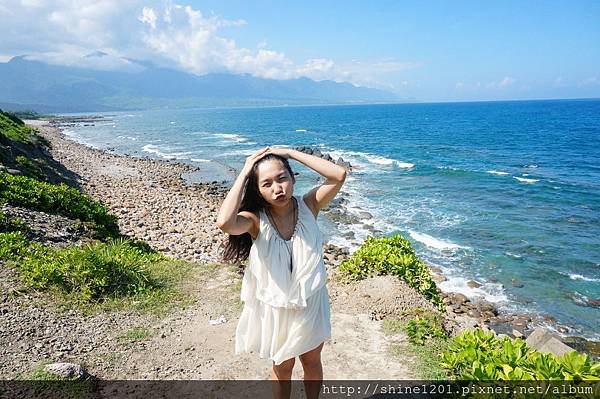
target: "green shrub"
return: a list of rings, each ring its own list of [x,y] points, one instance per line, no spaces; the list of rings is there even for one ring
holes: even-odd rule
[[[446,334],[441,326],[443,320],[441,316],[436,314],[426,314],[424,315],[416,316],[407,323],[405,330],[408,336],[410,342],[416,345],[424,345],[426,340],[432,338],[447,338]]]
[[[84,301],[98,300],[109,297],[133,295],[155,289],[161,286],[150,270],[155,263],[167,261],[162,255],[151,250],[147,250],[137,242],[123,239],[111,240],[107,243],[98,242],[81,247],[74,247],[66,249],[56,249],[36,243],[29,243],[22,233],[17,232],[0,233],[0,260],[11,261],[17,266],[20,277],[26,285],[38,289],[44,289],[55,287],[67,293],[74,293],[77,298]]]
[[[62,183],[57,185],[38,181],[32,178],[21,176],[14,176],[0,170],[0,202],[4,201],[12,205],[35,209],[49,213],[63,215],[73,219],[79,219],[84,222],[93,222],[95,229],[101,237],[115,237],[119,235],[116,216],[109,214],[107,209],[100,203],[91,199],[81,192]]]
[[[600,380],[600,363],[595,363],[591,361],[587,354],[580,354],[574,351],[568,353],[560,357],[550,354],[540,353],[527,346],[523,340],[519,339],[512,340],[507,337],[499,339],[491,332],[486,332],[481,329],[470,329],[464,331],[453,340],[441,357],[441,366],[446,369],[455,377],[465,380],[492,381],[501,380]]]
[[[32,176],[39,180],[47,180],[47,176],[43,172],[35,163],[28,158],[24,156],[18,156],[14,158],[16,162],[20,168],[28,173]]]
[[[35,130],[26,125],[17,117],[9,113],[0,110],[0,135],[15,142],[26,144],[40,144],[45,146],[49,146],[48,141],[36,133]]]
[[[29,243],[25,237],[21,232],[8,232],[4,233],[0,233],[0,260],[15,260],[19,259],[25,255],[29,247]]]
[[[368,237],[360,248],[353,254],[351,258],[345,261],[339,266],[339,270],[346,273],[352,278],[361,279],[373,275],[395,275],[429,299],[442,311],[444,307],[439,292],[435,283],[432,279],[431,272],[427,265],[417,257],[409,241],[398,234],[388,237]]]

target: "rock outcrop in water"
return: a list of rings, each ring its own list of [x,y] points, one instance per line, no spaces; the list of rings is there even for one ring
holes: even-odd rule
[[[334,163],[343,167],[348,170],[352,170],[352,165],[341,157],[334,161],[334,159],[327,153],[322,153],[320,150],[305,146],[301,146],[293,148],[298,151],[302,152],[319,157]]]

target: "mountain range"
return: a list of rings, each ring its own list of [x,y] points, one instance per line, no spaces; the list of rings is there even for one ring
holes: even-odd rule
[[[279,105],[396,102],[400,100],[394,93],[372,88],[355,86],[349,83],[340,83],[329,80],[317,81],[304,77],[286,80],[279,80],[256,77],[247,74],[211,73],[200,76],[178,70],[155,66],[148,62],[131,60],[137,67],[134,71],[101,70],[71,66],[54,65],[28,59],[24,56],[17,56],[0,65],[0,108],[11,110],[31,109],[40,112],[72,112],[111,111],[175,107]],[[101,52],[92,56],[102,56]]]

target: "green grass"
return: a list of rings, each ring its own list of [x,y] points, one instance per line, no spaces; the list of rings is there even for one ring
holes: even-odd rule
[[[241,300],[240,296],[242,284],[242,278],[239,276],[238,267],[233,265],[228,265],[228,272],[229,276],[236,278],[236,282],[228,287],[234,295],[233,304],[233,310],[238,313],[242,311],[244,304]]]
[[[128,343],[142,341],[147,339],[153,335],[151,331],[143,327],[135,327],[126,331],[117,338],[119,342]]]
[[[410,368],[412,372],[416,374],[416,379],[427,380],[440,380],[448,378],[447,372],[440,365],[440,355],[447,349],[449,342],[447,339],[434,337],[427,339],[426,345],[417,345],[410,342],[404,345],[394,344],[391,346],[390,351],[399,361],[405,363],[407,355],[415,360],[410,362]],[[405,332],[408,324],[406,321],[395,319],[384,319],[383,324],[383,330],[385,335],[392,335]]]
[[[120,362],[123,357],[124,356],[120,353],[112,352],[110,353],[97,355],[97,359],[105,365],[110,368],[113,368]]]
[[[25,171],[38,180],[47,180],[47,177],[42,170],[36,163],[41,162],[36,159],[33,161],[28,158],[24,156],[20,155],[15,157],[15,161],[21,170]]]
[[[87,226],[96,231],[99,237],[115,237],[119,236],[116,216],[110,214],[104,206],[76,189],[63,184],[52,184],[44,182],[25,176],[14,176],[0,170],[0,203],[4,202],[11,205],[33,209],[53,214],[59,214],[74,219],[78,219]]]
[[[17,143],[26,144],[49,146],[49,144],[47,140],[37,134],[35,130],[27,126],[17,117],[9,113],[0,110],[0,136]]]
[[[98,311],[131,308],[146,312],[161,314],[176,305],[186,305],[192,299],[180,289],[181,283],[197,265],[166,257],[154,251],[144,243],[130,240],[117,239],[64,249],[57,249],[28,241],[20,232],[0,233],[0,260],[5,261],[7,266],[15,267],[23,284],[30,289],[50,292],[57,300],[59,307],[64,309],[77,307],[91,314]]]

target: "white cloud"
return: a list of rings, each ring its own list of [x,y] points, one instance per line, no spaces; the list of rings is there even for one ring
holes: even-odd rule
[[[13,15],[13,13],[9,8],[4,6],[1,3],[0,5],[0,16],[9,16]]]
[[[514,78],[507,76],[497,85],[502,88],[508,87],[508,86],[512,85],[516,81]]]
[[[484,86],[486,89],[491,90],[505,89],[513,85],[516,81],[517,80],[509,76],[505,76],[504,78],[499,81],[495,81],[489,82]],[[478,81],[477,87],[481,87],[481,85]]]
[[[283,52],[268,48],[266,39],[258,43],[254,49],[241,47],[233,40],[223,36],[222,28],[246,26],[247,22],[241,19],[230,20],[213,14],[206,15],[190,6],[175,4],[169,0],[53,0],[3,0],[0,10],[0,15],[12,12],[16,18],[4,18],[0,27],[0,54],[29,54],[30,58],[58,64],[89,66],[103,69],[126,68],[136,67],[122,58],[147,59],[160,65],[173,66],[198,74],[223,71],[235,73],[247,73],[264,78],[287,79],[304,76],[317,80],[347,81],[355,84],[389,88],[389,84],[381,83],[382,78],[393,76],[395,81],[399,80],[397,74],[406,70],[418,67],[418,63],[404,62],[393,59],[336,61],[322,57],[295,62]],[[107,53],[104,57],[84,57],[96,51]]]
[[[156,28],[156,24],[157,16],[154,10],[154,9],[147,7],[143,7],[142,11],[142,15],[137,18],[141,21],[141,22],[146,23],[152,26],[153,30],[154,29]],[[170,22],[170,14],[165,14],[165,21]]]

